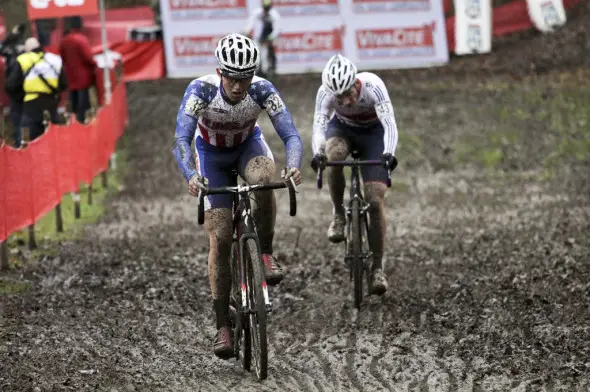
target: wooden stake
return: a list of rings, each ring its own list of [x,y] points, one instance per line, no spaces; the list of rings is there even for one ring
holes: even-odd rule
[[[92,184],[92,179],[91,181],[88,185],[88,204],[91,205],[93,204],[92,193],[93,193]]]
[[[8,251],[7,240],[0,242],[0,270],[8,270],[9,268]]]
[[[29,239],[29,249],[33,250],[37,248],[37,245],[35,237],[35,225],[34,223],[30,225],[29,225],[28,229]],[[23,148],[27,146],[29,141],[30,141],[30,129],[28,128],[23,128],[23,132],[22,139],[23,143]],[[45,117],[45,113],[44,111],[44,115]]]
[[[102,185],[105,190],[108,190],[108,169],[106,169],[101,173],[102,177]]]
[[[80,200],[80,194],[77,192],[72,192],[72,198],[74,202],[75,217],[76,219],[80,219],[81,215]]]
[[[36,249],[37,247],[37,245],[35,235],[35,224],[33,223],[28,227],[29,241],[29,249],[32,250]]]

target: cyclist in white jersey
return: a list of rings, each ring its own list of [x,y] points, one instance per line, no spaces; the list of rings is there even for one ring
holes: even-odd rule
[[[353,149],[357,149],[362,160],[382,159],[384,166],[366,166],[362,168],[365,197],[370,206],[369,213],[369,244],[374,257],[369,288],[371,294],[383,295],[387,289],[387,281],[383,272],[382,263],[386,225],[383,203],[388,175],[387,170],[392,170],[398,165],[395,156],[398,134],[393,108],[386,88],[382,80],[377,75],[367,72],[358,73],[354,64],[344,56],[339,54],[331,57],[322,73],[322,84],[317,92],[314,118],[312,142],[313,153],[312,166],[316,171],[328,160],[344,160]],[[328,181],[333,207],[333,219],[328,230],[328,237],[331,242],[342,242],[345,238],[344,230],[346,221],[343,200],[346,183],[342,167],[327,167]]]
[[[302,153],[302,143],[291,116],[279,93],[269,81],[253,76],[260,63],[259,49],[251,39],[239,34],[230,34],[219,41],[215,53],[218,64],[217,73],[204,76],[190,82],[185,92],[177,117],[174,151],[179,167],[188,183],[189,193],[195,197],[204,186],[219,187],[237,185],[237,177],[232,174],[232,169],[237,169],[239,174],[250,184],[271,182],[275,172],[273,155],[257,123],[257,119],[263,110],[267,112],[275,129],[283,141],[286,149],[286,169],[282,173],[284,180],[293,177],[297,185],[301,183],[300,169]],[[230,272],[229,262],[232,237],[232,194],[205,196],[205,228],[209,235],[209,276],[218,330],[214,345],[214,352],[218,357],[226,359],[233,356],[233,351],[229,316]],[[274,260],[272,247],[276,210],[274,193],[270,191],[255,192],[257,207],[254,212],[268,285],[278,284],[283,277],[282,269]],[[191,143],[194,139],[195,145],[195,157],[191,151]]]

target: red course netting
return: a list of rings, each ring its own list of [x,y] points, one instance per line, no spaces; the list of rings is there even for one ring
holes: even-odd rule
[[[0,148],[0,184],[6,184],[5,177],[5,149]],[[0,191],[0,217],[6,217],[5,200],[5,193],[2,188]],[[0,218],[0,239],[7,237],[6,222],[4,218]]]
[[[32,142],[25,149],[17,149],[4,145],[0,146],[0,241],[4,241],[9,235],[35,222],[58,204],[65,193],[77,190],[80,182],[89,184],[96,175],[107,169],[110,155],[114,152],[117,139],[122,135],[127,119],[126,89],[124,83],[120,83],[114,89],[111,103],[100,109],[95,119],[89,124],[79,124],[73,117],[71,123],[65,126],[51,124],[44,135]]]

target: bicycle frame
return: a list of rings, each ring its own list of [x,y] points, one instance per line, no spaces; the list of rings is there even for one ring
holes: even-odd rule
[[[363,161],[359,160],[358,151],[352,150],[352,160],[334,161],[328,161],[324,166],[341,167],[347,166],[351,167],[350,184],[350,194],[348,202],[344,205],[346,217],[345,256],[345,261],[349,269],[351,281],[354,277],[355,297],[355,305],[359,308],[362,301],[362,282],[363,276],[369,269],[369,261],[372,257],[372,253],[368,244],[369,222],[369,216],[368,212],[370,205],[365,201],[361,187],[361,177],[360,168],[363,166],[375,166],[384,164],[379,160],[371,160]],[[317,180],[317,185],[320,190],[322,187],[322,175],[323,167],[318,169]],[[388,169],[387,187],[391,187],[391,174]],[[353,212],[358,206],[358,216]],[[353,226],[357,228],[353,234]]]
[[[245,244],[248,239],[253,239],[256,243],[259,253],[260,251],[260,245],[256,229],[255,221],[252,214],[250,192],[285,188],[289,188],[290,206],[290,216],[296,216],[296,206],[295,193],[298,192],[295,184],[293,178],[290,178],[291,187],[284,182],[279,182],[268,184],[240,185],[216,188],[208,188],[200,192],[199,199],[198,220],[199,224],[204,224],[204,195],[233,193],[233,218],[232,222],[233,228],[232,241],[237,244],[238,260],[240,271],[240,284],[242,312],[246,314],[252,313],[253,309],[247,309],[246,280],[246,264],[241,261]],[[268,312],[272,311],[272,305],[269,298],[266,281],[262,282],[265,305]]]
[[[364,249],[365,239],[369,231],[368,214],[367,212],[370,206],[365,200],[361,187],[361,179],[359,166],[353,163],[351,166],[349,201],[345,207],[345,212],[347,219],[347,233],[345,243],[346,254],[345,259],[348,266],[353,255],[351,255],[352,251],[350,247],[352,241],[350,239],[352,234],[351,231],[351,224],[352,208],[354,200],[358,200],[360,206],[359,210],[361,219],[365,230],[365,235],[361,234],[361,245]],[[372,255],[371,251],[366,252],[361,248],[361,258],[366,269],[367,266],[367,261]]]

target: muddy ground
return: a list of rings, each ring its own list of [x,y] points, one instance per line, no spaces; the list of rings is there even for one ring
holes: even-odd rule
[[[290,107],[305,144],[306,183],[302,184],[297,217],[288,217],[286,192],[277,192],[279,207],[275,247],[289,272],[286,280],[271,291],[275,311],[270,316],[270,378],[261,384],[232,361],[214,359],[211,349],[214,328],[206,266],[207,241],[202,227],[196,225],[196,201],[189,197],[171,152],[175,116],[187,79],[129,84],[130,126],[122,142],[129,159],[123,191],[111,199],[101,222],[86,228],[84,239],[61,243],[58,254],[31,261],[19,270],[3,275],[1,279],[28,283],[30,287],[21,293],[0,295],[0,390],[5,391],[412,391],[590,391],[590,175],[590,91],[585,50],[588,20],[578,16],[567,29],[551,37],[523,37],[522,46],[537,49],[516,60],[511,44],[493,55],[459,60],[451,66],[427,71],[380,71],[388,85],[400,127],[399,165],[387,198],[388,230],[386,260],[389,290],[383,298],[369,297],[360,313],[352,308],[352,287],[342,261],[343,247],[329,244],[325,236],[331,210],[327,189],[317,190],[309,168],[311,120],[318,75],[281,78],[276,84]],[[552,57],[551,74],[537,74],[534,68],[522,64],[548,61],[542,49],[548,45],[563,52],[564,64]],[[284,157],[281,143],[265,117],[260,121],[280,166]]]

